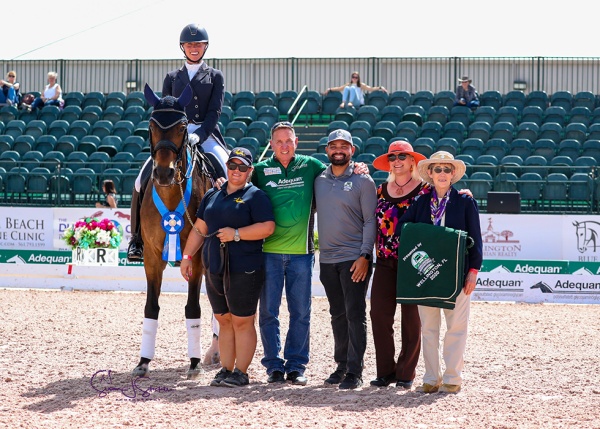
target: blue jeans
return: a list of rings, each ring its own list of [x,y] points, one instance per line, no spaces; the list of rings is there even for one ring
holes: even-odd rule
[[[37,97],[31,105],[31,109],[34,110],[40,108],[40,109],[45,106],[47,105],[51,105],[60,106],[60,101],[56,100],[49,100],[45,102],[40,98],[42,97]]]
[[[346,86],[343,91],[343,104],[351,103],[357,108],[362,105],[362,98],[360,97],[362,90],[356,86]]]
[[[331,323],[334,339],[334,358],[337,364],[336,368],[362,377],[363,360],[367,344],[366,295],[373,265],[369,262],[369,270],[365,279],[361,282],[355,282],[351,279],[352,274],[350,270],[355,260],[336,263],[320,263],[320,279],[324,287],[330,306]]]
[[[267,374],[277,371],[288,373],[296,371],[303,375],[309,358],[311,296],[312,274],[314,262],[314,254],[297,255],[265,253],[265,282],[259,302],[259,324],[264,353],[261,363],[266,367]],[[286,296],[287,304],[290,315],[289,327],[286,337],[283,358],[280,357],[281,343],[279,313],[284,285]]]

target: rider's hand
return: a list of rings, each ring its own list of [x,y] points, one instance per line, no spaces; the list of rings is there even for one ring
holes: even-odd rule
[[[197,145],[199,143],[199,139],[200,140],[198,135],[194,133],[190,133],[188,137],[189,143],[193,146]]]

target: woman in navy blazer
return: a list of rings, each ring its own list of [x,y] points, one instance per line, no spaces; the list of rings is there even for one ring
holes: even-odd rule
[[[422,196],[412,204],[398,222],[395,233],[400,236],[403,224],[408,222],[433,224],[466,231],[475,243],[468,251],[468,256],[465,260],[465,277],[463,289],[457,298],[455,308],[443,310],[446,321],[447,331],[444,338],[443,355],[446,368],[442,375],[439,349],[441,320],[441,309],[436,307],[418,306],[422,327],[422,346],[425,365],[425,372],[422,385],[415,390],[427,393],[439,392],[457,393],[461,388],[464,351],[466,347],[470,306],[470,297],[476,285],[477,275],[482,263],[482,241],[478,208],[475,199],[465,194],[460,194],[451,186],[464,176],[466,168],[463,162],[455,159],[449,152],[439,151],[426,160],[420,161],[417,167],[421,178],[435,186],[430,194]]]

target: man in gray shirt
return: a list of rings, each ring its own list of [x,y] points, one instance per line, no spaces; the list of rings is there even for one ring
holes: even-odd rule
[[[339,389],[353,389],[361,386],[363,361],[367,340],[366,307],[366,294],[372,271],[372,257],[376,231],[375,211],[377,202],[375,183],[369,175],[360,175],[352,174],[354,166],[351,161],[355,150],[350,133],[344,130],[335,130],[329,134],[326,150],[331,165],[315,179],[315,195],[318,217],[318,224],[320,259],[320,277],[330,304],[331,320],[334,338],[334,358],[337,364],[337,370],[324,382],[328,384],[339,384]]]

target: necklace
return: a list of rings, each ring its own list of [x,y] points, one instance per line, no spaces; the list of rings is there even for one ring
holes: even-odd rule
[[[400,195],[404,195],[403,187],[407,185],[412,181],[412,177],[410,177],[408,181],[402,185],[399,185],[396,181],[396,179],[394,179],[394,182],[399,189],[400,187]]]

